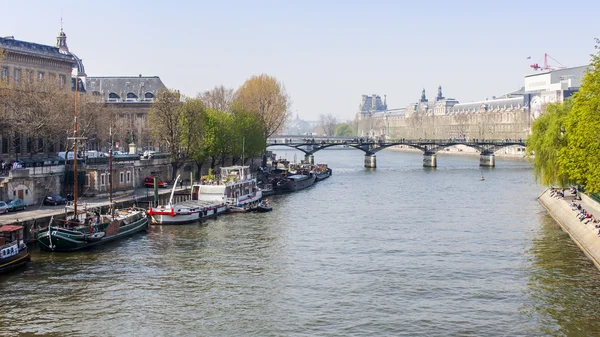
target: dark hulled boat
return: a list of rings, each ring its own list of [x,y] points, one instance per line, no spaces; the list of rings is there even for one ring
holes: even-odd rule
[[[42,250],[65,252],[81,250],[112,241],[143,231],[147,230],[148,226],[148,218],[145,213],[145,209],[131,209],[117,210],[114,215],[103,215],[99,223],[91,223],[94,219],[88,218],[83,222],[71,221],[65,221],[59,225],[52,223],[47,227],[40,230],[37,235],[37,242]]]
[[[42,250],[67,252],[79,250],[102,244],[146,230],[148,226],[148,218],[144,209],[133,208],[115,211],[112,199],[112,153],[113,149],[112,138],[112,129],[110,129],[111,139],[109,153],[109,185],[110,207],[111,211],[107,214],[101,215],[101,207],[97,207],[96,212],[88,211],[87,207],[83,212],[78,212],[77,185],[77,160],[73,160],[73,212],[72,219],[62,221],[52,219],[47,227],[41,229],[37,234],[37,240]],[[74,123],[73,137],[68,138],[74,140],[74,157],[76,157],[79,141],[86,139],[78,136],[78,129],[77,118],[78,80],[76,80]]]
[[[316,177],[316,182],[321,181],[330,177],[332,173],[332,169],[328,168],[327,164],[318,164],[314,167],[313,172]]]
[[[30,260],[30,256],[28,252],[27,247],[24,241],[23,232],[23,227],[16,225],[4,225],[0,227],[0,274],[25,266]]]
[[[278,184],[273,187],[276,192],[281,193],[292,192],[300,190],[308,187],[314,184],[316,177],[313,173],[306,174],[300,174],[290,175],[276,183]]]

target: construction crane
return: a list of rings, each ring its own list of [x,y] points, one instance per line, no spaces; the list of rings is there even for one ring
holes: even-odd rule
[[[559,62],[550,56],[549,54],[545,53],[544,56],[543,60],[544,60],[543,66],[541,66],[537,63],[530,65],[531,68],[537,71],[538,70],[552,70],[563,69],[567,67],[563,65]],[[554,67],[549,65],[548,62],[548,58],[549,56],[552,60],[560,65],[559,67]]]

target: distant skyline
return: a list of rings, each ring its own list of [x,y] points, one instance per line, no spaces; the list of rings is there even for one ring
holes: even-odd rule
[[[273,1],[173,1],[163,2],[106,0],[101,2],[66,1],[0,1],[3,17],[0,21],[0,35],[42,44],[54,45],[60,28],[61,12],[69,49],[83,60],[88,76],[160,76],[166,86],[191,96],[220,84],[237,89],[249,76],[264,73],[274,76],[284,83],[293,102],[292,114],[306,120],[317,120],[320,114],[332,114],[341,120],[353,119],[363,94],[387,96],[388,108],[400,108],[417,101],[424,87],[430,100],[436,96],[438,85],[442,85],[444,96],[455,98],[462,102],[481,100],[516,90],[523,86],[524,75],[531,72],[530,63],[541,63],[545,52],[568,67],[588,64],[600,26],[595,18],[600,8],[599,2],[568,3],[555,1],[532,2],[508,1],[492,4],[468,1],[446,2],[427,1],[404,4],[399,1],[309,1],[295,2]]]

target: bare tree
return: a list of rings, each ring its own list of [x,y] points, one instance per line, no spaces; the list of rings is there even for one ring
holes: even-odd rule
[[[222,85],[216,86],[211,90],[206,91],[196,96],[203,102],[205,107],[217,110],[224,112],[230,113],[232,110],[231,106],[234,99],[235,93],[234,89],[226,88]]]
[[[335,129],[338,123],[336,118],[331,114],[326,114],[328,115],[321,114],[319,117],[319,125],[323,132],[326,136],[334,136],[335,132]]]

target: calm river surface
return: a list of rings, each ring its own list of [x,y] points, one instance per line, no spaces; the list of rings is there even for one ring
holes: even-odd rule
[[[497,159],[496,169],[479,169],[477,157],[439,156],[437,170],[423,170],[421,154],[386,151],[378,153],[376,170],[363,169],[363,153],[350,150],[330,150],[316,153],[316,162],[328,162],[335,172],[331,178],[299,193],[270,198],[274,211],[270,213],[226,215],[201,225],[153,227],[146,233],[88,252],[66,254],[32,251],[33,262],[28,268],[0,277],[0,335],[101,336],[538,336],[600,336],[600,273],[535,200],[542,188],[536,185],[528,162]],[[276,153],[293,160],[294,150],[281,150]]]

